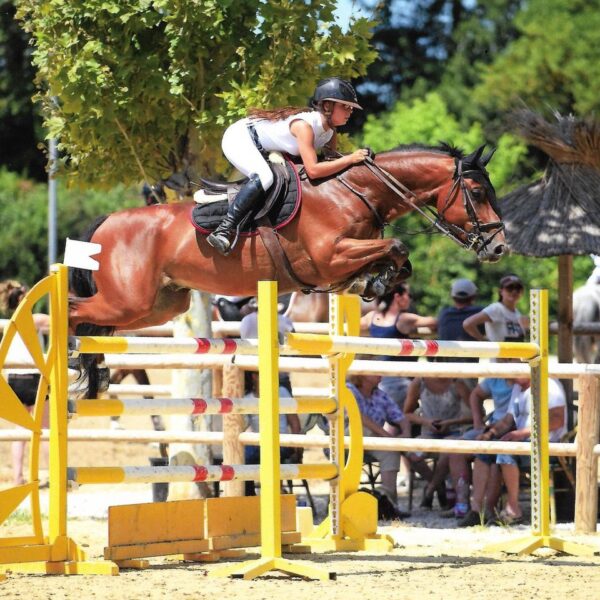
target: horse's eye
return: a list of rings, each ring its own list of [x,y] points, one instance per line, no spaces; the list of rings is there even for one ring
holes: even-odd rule
[[[471,189],[471,193],[474,199],[478,201],[479,201],[483,200],[485,193],[484,189],[481,187],[476,187]]]

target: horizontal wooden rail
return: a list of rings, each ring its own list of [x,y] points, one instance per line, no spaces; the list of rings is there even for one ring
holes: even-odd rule
[[[503,454],[530,455],[530,442],[475,441],[454,439],[436,440],[413,438],[390,438],[364,437],[364,450],[444,452],[468,454],[476,453],[485,454]],[[143,443],[161,442],[168,443],[198,443],[217,444],[223,441],[223,432],[192,431],[173,432],[145,430],[127,430],[85,429],[69,428],[68,442],[120,442]],[[312,448],[328,448],[329,438],[323,435],[280,434],[281,445],[287,447]],[[576,456],[577,443],[550,443],[550,456]],[[24,429],[0,430],[0,441],[30,440],[30,436]],[[243,445],[258,445],[259,433],[243,432],[239,437]],[[600,444],[593,446],[593,454],[600,457]],[[48,430],[43,430],[41,440],[48,440]],[[346,436],[345,443],[348,448],[350,439]]]

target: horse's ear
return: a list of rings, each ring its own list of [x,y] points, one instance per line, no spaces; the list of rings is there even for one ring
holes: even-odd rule
[[[481,163],[484,167],[488,164],[495,152],[497,148],[493,147],[485,154],[486,155],[481,158]]]
[[[463,162],[469,165],[477,165],[478,162],[485,147],[485,145],[482,145],[472,153],[464,157]]]

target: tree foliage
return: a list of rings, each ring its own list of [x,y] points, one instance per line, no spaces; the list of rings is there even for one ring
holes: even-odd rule
[[[370,22],[363,18],[354,20],[346,32],[334,21],[335,0],[200,0],[82,0],[76,3],[69,0],[20,0],[19,15],[35,42],[34,61],[38,71],[37,81],[49,135],[59,138],[68,174],[87,184],[108,184],[138,180],[155,181],[192,166],[207,172],[223,169],[219,142],[225,125],[244,115],[248,107],[290,104],[305,105],[318,78],[336,73],[349,79],[362,74],[376,55],[369,47]]]
[[[19,26],[15,19],[15,8],[13,0],[0,0],[0,131],[2,131],[2,142],[0,146],[0,163],[11,170],[21,172],[40,180],[46,178],[44,155],[36,146],[43,140],[43,133],[41,129],[41,117],[31,98],[35,91],[34,82],[34,70],[31,64],[31,49],[29,45],[29,37]]]
[[[447,142],[462,148],[469,153],[485,142],[483,129],[480,123],[474,122],[467,128],[460,123],[457,117],[452,114],[439,94],[433,92],[428,94],[422,99],[415,99],[409,102],[398,102],[393,109],[378,116],[369,116],[364,127],[362,137],[363,143],[377,151],[391,148],[400,144],[418,143],[437,145],[441,142]],[[503,134],[497,141],[497,150],[489,167],[491,178],[498,191],[502,190],[510,180],[511,175],[526,152],[526,146],[514,136],[509,134]]]
[[[502,51],[488,68],[484,69],[482,81],[475,89],[474,99],[489,112],[505,112],[525,103],[534,109],[547,111],[549,107],[564,114],[574,113],[582,116],[599,111],[600,103],[597,91],[600,86],[600,48],[598,44],[598,32],[600,28],[600,2],[596,0],[530,0],[516,16],[515,23],[520,36]]]
[[[47,212],[47,186],[22,177],[0,168],[0,214],[2,214],[2,228],[0,228],[0,279],[16,278],[30,285],[38,281],[47,274],[47,241],[48,237]],[[108,192],[69,190],[60,185],[58,192],[60,200],[58,215],[58,229],[57,236],[62,245],[67,237],[76,238],[89,224],[96,217],[125,207],[140,205],[141,201],[136,191],[117,185]]]

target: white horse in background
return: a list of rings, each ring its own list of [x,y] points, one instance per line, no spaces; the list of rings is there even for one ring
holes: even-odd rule
[[[574,324],[585,323],[595,323],[600,322],[600,256],[592,255],[596,267],[588,279],[585,285],[574,291],[573,298],[573,316]],[[578,335],[574,337],[574,352],[576,360],[580,363],[600,363],[600,335]]]

